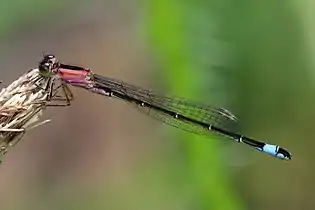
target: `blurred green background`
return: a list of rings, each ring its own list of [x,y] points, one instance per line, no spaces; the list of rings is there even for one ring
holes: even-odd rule
[[[8,154],[0,168],[0,209],[46,209],[138,209],[202,210],[283,209],[314,209],[315,205],[312,199],[315,185],[314,151],[315,83],[313,56],[315,52],[314,2],[309,0],[293,1],[213,0],[203,1],[157,0],[143,1],[109,0],[73,1],[0,0],[0,46],[1,78],[6,86],[26,71],[36,66],[43,53],[55,53],[62,62],[88,67],[97,73],[151,89],[163,94],[174,95],[229,109],[239,117],[241,131],[248,136],[283,146],[293,152],[293,160],[289,162],[281,161],[217,136],[210,138],[201,137],[166,126],[142,114],[123,102],[91,94],[84,90],[72,88],[76,97],[71,107],[48,109],[43,117],[52,119],[51,123],[29,132],[21,143]]]

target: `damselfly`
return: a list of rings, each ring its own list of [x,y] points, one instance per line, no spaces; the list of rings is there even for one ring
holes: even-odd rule
[[[230,138],[240,143],[243,143],[257,150],[285,160],[290,160],[292,156],[287,150],[277,145],[268,144],[261,141],[255,140],[231,131],[229,127],[230,124],[237,123],[237,119],[232,113],[225,109],[202,105],[198,105],[194,102],[183,99],[164,96],[160,95],[148,90],[128,84],[118,80],[98,75],[94,73],[89,69],[77,66],[63,64],[57,61],[54,55],[46,55],[40,63],[39,68],[42,75],[63,80],[62,86],[67,93],[71,93],[70,89],[67,87],[66,83],[75,86],[84,88],[92,92],[111,97],[117,98],[136,106],[141,111],[145,112],[156,119],[173,126],[193,133],[204,135],[208,135],[213,132]]]
[[[39,63],[39,68],[38,68],[40,76],[36,82],[41,81],[45,81],[46,85],[44,89],[47,94],[47,97],[45,103],[46,106],[70,106],[72,99],[73,101],[73,96],[72,92],[66,83],[67,81],[62,78],[58,77],[59,76],[56,77],[55,71],[57,62],[55,62],[55,60],[54,56],[42,56],[44,57]],[[40,85],[38,88],[43,89]]]

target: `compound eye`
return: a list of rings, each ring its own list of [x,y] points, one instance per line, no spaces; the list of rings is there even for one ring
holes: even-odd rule
[[[49,63],[44,63],[44,68],[47,70],[51,69],[51,64]]]

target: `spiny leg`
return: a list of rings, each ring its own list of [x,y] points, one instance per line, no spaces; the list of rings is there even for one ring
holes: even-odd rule
[[[57,101],[62,101],[66,103],[57,103],[55,104],[51,103],[47,103],[46,106],[70,106],[71,104],[71,102],[74,98],[72,92],[66,83],[62,81],[60,85],[56,88],[54,90],[54,82],[51,82],[51,88],[50,86],[49,96],[47,100],[48,102]],[[58,91],[58,90],[62,89],[61,93],[62,92],[64,96],[57,95]]]
[[[72,97],[73,97],[71,92],[68,87],[66,90],[64,87],[67,84],[62,83],[56,87],[55,86],[55,78],[48,78],[48,80],[47,85],[43,88],[41,89],[45,91],[47,95],[45,101],[35,102],[32,104],[39,104],[47,106],[55,106],[53,107],[60,106],[69,106],[70,104],[70,99],[72,100],[71,96]],[[62,92],[64,96],[58,95],[58,93],[61,88],[62,88]],[[57,102],[55,101],[66,101],[66,103],[54,103],[52,102]],[[68,90],[68,92],[65,91]],[[70,94],[70,96],[67,95]]]

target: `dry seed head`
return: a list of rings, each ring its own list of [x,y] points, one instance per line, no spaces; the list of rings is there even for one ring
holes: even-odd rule
[[[38,123],[39,118],[46,106],[47,91],[46,93],[45,88],[47,84],[47,79],[39,75],[38,69],[33,69],[28,72],[12,83],[7,87],[2,89],[0,92],[0,156],[4,155],[10,147],[14,146],[23,136],[26,131],[43,123]]]

